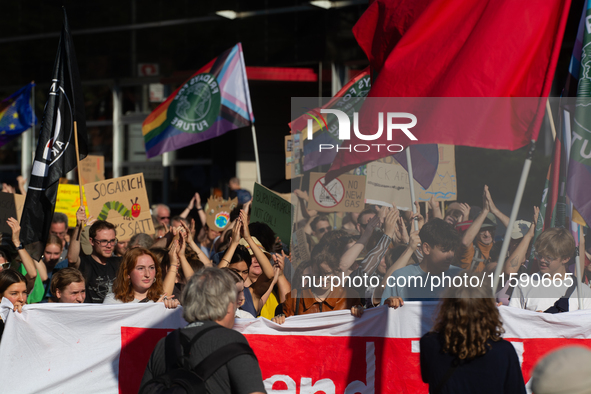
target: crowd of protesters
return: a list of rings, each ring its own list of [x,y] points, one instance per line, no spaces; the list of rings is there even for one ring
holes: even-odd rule
[[[437,287],[416,285],[416,281],[437,277],[484,274],[491,279],[500,256],[501,237],[496,233],[497,221],[507,226],[510,219],[497,208],[487,187],[483,191],[482,208],[453,201],[443,213],[433,198],[423,212],[417,202],[417,213],[398,210],[394,201],[391,207],[369,206],[359,213],[324,213],[307,209],[307,192],[296,189],[294,195],[298,200],[293,231],[304,230],[305,242],[299,242],[297,255],[264,223],[250,223],[250,195],[233,180],[233,190],[239,201],[223,231],[210,228],[200,196],[196,193],[185,210],[178,216],[171,216],[171,209],[162,203],[152,207],[155,234],[137,234],[126,240],[118,239],[116,225],[87,216],[82,208],[77,211],[77,226],[68,230],[68,218],[62,213],[55,213],[43,254],[37,262],[19,241],[20,225],[13,217],[6,222],[12,231],[12,248],[0,249],[0,294],[12,304],[15,311],[20,312],[26,303],[48,302],[113,304],[162,302],[167,308],[175,308],[182,304],[183,289],[195,273],[207,267],[220,269],[236,287],[235,317],[250,318],[261,316],[281,325],[291,316],[346,309],[359,318],[365,309],[386,305],[393,308],[403,307],[405,301],[443,299],[434,330],[421,339],[421,370],[424,381],[435,387],[445,380],[448,388],[476,387],[483,382],[478,376],[479,365],[497,364],[503,359],[498,379],[488,376],[492,387],[520,387],[506,392],[523,392],[523,381],[514,350],[501,340],[502,326],[497,309],[501,304],[539,312],[554,313],[591,308],[591,289],[584,284],[580,306],[572,270],[576,243],[569,231],[559,228],[547,229],[533,242],[539,210],[534,206],[533,222],[518,221],[512,229],[510,245],[503,268],[504,280],[494,292],[490,285],[473,289],[466,285],[458,286],[443,283]],[[549,285],[539,286],[545,275],[551,278]]]

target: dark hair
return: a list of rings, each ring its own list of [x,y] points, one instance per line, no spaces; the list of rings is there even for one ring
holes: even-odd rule
[[[110,230],[114,230],[116,235],[116,226],[106,221],[101,220],[97,220],[90,228],[89,233],[89,238],[95,238],[97,232],[106,229]]]
[[[223,271],[228,273],[236,283],[244,282],[244,280],[240,274],[235,270],[228,267],[226,267],[222,268]]]
[[[62,292],[68,286],[72,283],[78,283],[80,282],[85,283],[85,280],[82,274],[78,269],[72,267],[68,267],[59,270],[52,276],[50,288],[51,294],[54,296],[56,296],[58,288]]]
[[[230,222],[232,222],[236,220],[240,215],[240,211],[241,211],[244,205],[239,203],[230,213]]]
[[[21,283],[19,282],[27,283],[25,277],[19,272],[13,269],[9,268],[4,270],[0,273],[0,298],[7,289],[7,288],[16,283]]]
[[[274,247],[276,236],[275,238],[275,233],[267,224],[259,222],[249,223],[249,230],[252,236],[257,238],[263,247],[267,251],[272,251]]]
[[[321,221],[325,221],[329,223],[330,225],[330,222],[328,216],[324,215],[319,215],[314,218],[310,224],[310,226],[315,233],[317,224]]]
[[[67,215],[61,212],[54,212],[51,223],[64,223],[66,226],[66,230],[68,227],[68,219]]]
[[[377,215],[377,212],[375,208],[374,207],[370,207],[363,210],[363,211],[359,213],[357,220],[357,224],[358,222],[360,225],[361,218],[366,215],[371,214]]]
[[[233,255],[229,264],[230,265],[238,263],[242,261],[244,261],[247,265],[247,266],[249,270],[252,262],[252,260],[250,254],[245,246],[241,245],[238,245]]]
[[[439,218],[434,218],[427,222],[420,230],[419,235],[422,243],[427,243],[432,248],[438,246],[443,252],[454,251],[461,245],[461,239],[459,233],[452,225]]]

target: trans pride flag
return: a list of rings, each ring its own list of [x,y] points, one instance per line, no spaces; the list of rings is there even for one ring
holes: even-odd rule
[[[144,138],[147,157],[149,158],[219,136],[231,130],[251,125],[254,121],[241,44],[238,43],[195,73],[164,102],[155,109],[146,119],[142,125],[142,131]]]

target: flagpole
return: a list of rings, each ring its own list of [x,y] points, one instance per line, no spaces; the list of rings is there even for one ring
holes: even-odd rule
[[[583,272],[581,268],[580,258],[581,254],[585,256],[584,248],[581,252],[581,248],[583,236],[582,228],[580,224],[576,224],[578,225],[578,238],[579,243],[576,249],[575,265],[575,269],[577,281],[577,289],[578,305],[578,309],[582,309],[582,282]]]
[[[411,155],[410,150],[410,146],[406,148],[407,167],[408,167],[409,180],[411,199],[411,207],[414,215],[417,213],[415,203],[414,205],[415,199],[414,180],[413,173]],[[419,231],[418,218],[415,218],[414,225],[415,231]]]
[[[495,271],[493,285],[493,293],[496,293],[501,274],[503,270],[511,236],[512,229],[515,222],[523,195],[532,161],[534,150],[535,152],[535,140],[531,140],[530,147],[523,167],[521,176],[517,190],[510,217],[506,230],[497,265]]]
[[[76,154],[77,170],[79,182],[80,205],[82,209],[84,205],[83,202],[83,193],[81,181],[82,181],[79,153],[78,141],[77,122],[78,121],[74,121],[74,126],[75,146]]]
[[[30,102],[31,110],[31,128],[23,133],[21,137],[21,174],[24,179],[25,177],[27,184],[30,178],[31,164],[31,154],[32,150],[31,146],[32,136],[34,132],[34,121],[35,117],[34,108],[34,81],[32,81],[33,86],[31,92]]]
[[[255,123],[251,123],[251,128],[252,132],[254,149],[256,166],[257,172],[257,183],[261,184],[262,186],[261,177],[260,166],[258,150],[257,142],[256,131],[254,124]]]

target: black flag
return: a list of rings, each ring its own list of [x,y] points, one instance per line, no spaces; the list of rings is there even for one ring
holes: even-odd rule
[[[80,160],[87,156],[88,147],[83,97],[75,53],[70,34],[66,12],[64,7],[64,21],[53,71],[49,97],[45,108],[37,147],[30,177],[28,189],[21,219],[20,241],[26,246],[37,242],[40,247],[32,247],[30,251],[43,249],[48,236],[55,205],[59,179],[76,167],[75,136],[74,122],[76,121]]]

